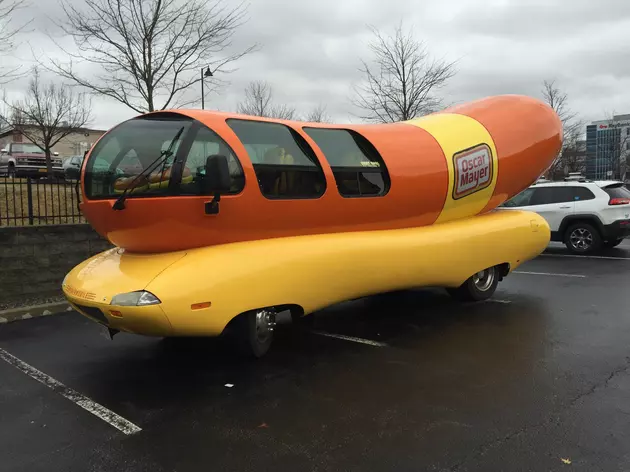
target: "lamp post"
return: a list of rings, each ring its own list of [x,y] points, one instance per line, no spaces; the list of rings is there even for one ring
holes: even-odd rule
[[[203,70],[205,69],[201,68],[201,88],[202,106],[202,110],[205,109],[205,103],[204,80],[205,78],[214,76],[213,75],[208,66],[205,71]]]

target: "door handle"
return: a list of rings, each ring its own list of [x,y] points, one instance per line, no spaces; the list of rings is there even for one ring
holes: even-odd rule
[[[562,206],[559,208],[564,209],[569,209],[572,207],[568,206]]]

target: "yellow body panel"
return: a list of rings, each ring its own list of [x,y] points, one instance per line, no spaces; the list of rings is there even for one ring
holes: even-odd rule
[[[449,182],[445,205],[436,222],[441,223],[457,219],[474,216],[484,209],[494,192],[498,174],[498,155],[493,139],[484,126],[474,119],[463,115],[443,113],[428,116],[408,121],[407,123],[423,129],[433,136],[440,145],[444,153],[448,170]],[[491,171],[487,186],[461,199],[454,199],[455,177],[455,157],[465,150],[472,149],[480,145],[486,145],[490,150],[492,160]]]
[[[426,286],[457,287],[475,273],[489,267],[506,263],[513,269],[542,252],[550,241],[550,230],[545,220],[535,213],[516,211],[495,211],[484,215],[420,228],[331,234],[272,239],[200,248],[176,253],[140,256],[112,250],[94,257],[73,269],[66,278],[63,289],[72,303],[101,308],[113,328],[141,334],[158,335],[212,336],[220,334],[231,319],[243,312],[258,308],[289,304],[300,305],[306,314],[342,301],[386,291]],[[161,304],[144,307],[116,307],[108,305],[115,294],[147,289],[161,300]],[[190,305],[211,302],[208,308],[193,311]],[[108,312],[113,309],[121,311],[122,318],[114,318]],[[85,300],[85,293],[95,293],[92,300]]]

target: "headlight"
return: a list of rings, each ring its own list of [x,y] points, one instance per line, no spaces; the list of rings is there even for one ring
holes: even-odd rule
[[[127,293],[119,294],[113,297],[110,305],[123,306],[140,306],[160,304],[161,302],[156,296],[149,292],[145,291],[136,291]]]

